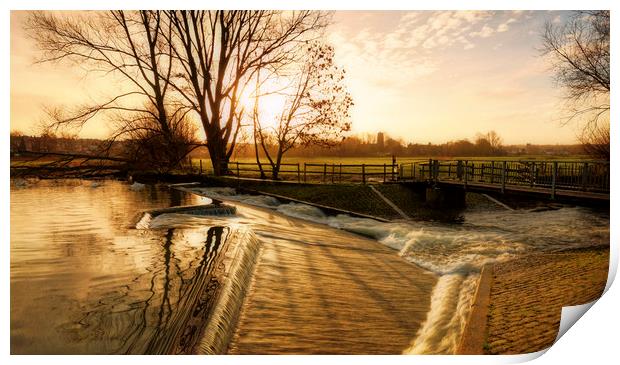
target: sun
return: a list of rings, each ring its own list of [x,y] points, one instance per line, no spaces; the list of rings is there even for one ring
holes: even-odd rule
[[[270,79],[263,82],[259,88],[248,86],[239,99],[240,104],[244,110],[245,118],[252,119],[257,96],[258,94],[258,116],[260,124],[264,128],[272,128],[277,126],[281,116],[285,110],[287,101],[287,91],[282,80]]]

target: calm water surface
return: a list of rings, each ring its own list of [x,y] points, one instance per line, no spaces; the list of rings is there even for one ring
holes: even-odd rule
[[[214,254],[225,240],[229,229],[225,227],[206,227],[141,230],[132,229],[136,215],[145,209],[203,203],[210,200],[162,186],[146,186],[139,190],[132,190],[128,184],[116,181],[107,181],[101,184],[88,181],[66,180],[30,182],[26,187],[12,184],[10,193],[11,225],[11,354],[88,354],[155,353],[170,351],[170,339],[182,332],[183,308],[191,305],[188,301],[212,268]]]

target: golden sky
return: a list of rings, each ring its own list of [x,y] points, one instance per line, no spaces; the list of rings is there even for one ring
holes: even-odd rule
[[[562,126],[563,109],[562,90],[554,85],[548,61],[539,55],[540,35],[545,20],[560,23],[568,16],[566,12],[530,11],[339,11],[334,14],[334,22],[325,34],[336,50],[336,62],[347,70],[347,84],[355,102],[352,112],[353,133],[387,132],[391,136],[418,143],[438,143],[461,138],[473,138],[477,132],[496,130],[507,144],[534,143],[544,144],[576,143],[577,125]],[[26,13],[13,11],[11,15],[11,127],[32,135],[44,115],[43,106],[72,105],[101,99],[122,85],[99,74],[89,74],[77,66],[62,64],[33,64],[38,54],[35,44],[24,35],[23,24]],[[109,131],[103,120],[94,120],[79,133],[84,137],[104,137]]]

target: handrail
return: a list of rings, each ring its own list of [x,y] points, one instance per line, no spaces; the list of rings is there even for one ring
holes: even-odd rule
[[[579,161],[561,160],[473,160],[441,160],[431,159],[424,162],[401,164],[399,180],[425,181],[433,183],[444,182],[459,183],[466,187],[473,184],[498,187],[504,192],[507,186],[524,186],[534,189],[549,189],[553,199],[558,188],[565,190],[608,193],[610,189],[610,166],[608,161],[601,161],[583,160]]]

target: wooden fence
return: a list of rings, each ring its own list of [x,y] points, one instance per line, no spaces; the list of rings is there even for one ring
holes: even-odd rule
[[[347,164],[325,163],[281,163],[278,175],[278,179],[284,181],[288,181],[300,183],[365,183],[396,181],[398,180],[399,170],[399,164]],[[247,162],[229,161],[227,164],[228,175],[240,178],[261,178],[260,170],[258,163]],[[262,170],[266,179],[272,179],[273,169],[270,163],[262,163]],[[202,167],[202,159],[197,166],[201,174],[207,171]]]
[[[452,183],[486,185],[504,190],[508,187],[513,186],[549,189],[553,196],[556,190],[584,191],[608,194],[610,189],[610,164],[605,161],[575,161],[561,160],[557,161],[479,160],[438,160],[433,159],[397,164],[348,164],[326,163],[281,163],[277,180],[301,183],[374,183],[404,181],[450,182]],[[254,162],[229,161],[227,165],[228,175],[239,178],[261,178],[259,166]],[[261,163],[265,179],[272,179],[272,166],[268,163]],[[204,168],[201,159],[198,165],[194,164],[194,169],[204,173],[213,173]]]

